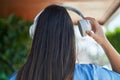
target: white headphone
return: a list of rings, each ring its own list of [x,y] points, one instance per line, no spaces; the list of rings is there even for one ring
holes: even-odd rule
[[[68,6],[63,6],[63,5],[61,6],[76,13],[83,18],[81,19],[83,20],[78,20],[78,25],[79,31],[82,37],[83,35],[83,37],[86,36],[86,30],[90,30],[89,31],[91,30],[91,26],[89,21],[84,19],[84,17],[82,13],[80,11],[75,8]],[[33,38],[35,31],[35,30],[37,23],[39,15],[44,11],[42,10],[41,12],[37,14],[37,15],[34,19],[34,21],[32,25],[31,24],[29,32],[31,37]]]
[[[34,21],[32,25],[30,27],[29,31],[30,37],[32,37],[33,38],[35,31],[38,19],[38,18],[41,14],[43,11],[42,11],[38,13],[34,19]]]

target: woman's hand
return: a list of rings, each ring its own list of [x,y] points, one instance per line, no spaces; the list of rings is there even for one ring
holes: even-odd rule
[[[86,33],[90,36],[96,41],[100,44],[104,44],[103,43],[106,39],[106,37],[103,31],[101,26],[95,19],[90,17],[86,17],[85,19],[90,21],[92,27],[92,31],[86,31]]]
[[[92,27],[92,31],[86,31],[86,33],[99,43],[103,48],[111,64],[113,71],[120,73],[120,55],[119,54],[115,49],[110,43],[107,39],[100,25],[94,18],[86,17],[85,19],[90,21]]]

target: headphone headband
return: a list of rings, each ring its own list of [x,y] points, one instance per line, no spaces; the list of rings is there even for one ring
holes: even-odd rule
[[[61,5],[63,7],[76,13],[82,17],[84,19],[85,18],[81,12],[81,11],[73,7]]]
[[[33,38],[35,30],[37,24],[38,18],[44,10],[40,11],[34,19],[34,21],[32,25],[31,24],[29,32],[31,37]],[[66,9],[70,10],[76,13],[80,16],[82,17],[83,20],[84,18],[84,17],[82,13],[81,14],[80,10],[77,9],[69,6],[61,5],[60,6],[65,8]],[[82,30],[80,26],[78,26],[81,33]],[[82,22],[83,22],[83,21],[82,20]],[[79,21],[79,23],[80,23],[80,22]]]

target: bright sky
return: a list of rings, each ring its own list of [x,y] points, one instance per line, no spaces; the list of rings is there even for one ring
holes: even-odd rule
[[[117,16],[109,23],[108,28],[110,31],[113,31],[116,27],[120,27],[120,14]]]

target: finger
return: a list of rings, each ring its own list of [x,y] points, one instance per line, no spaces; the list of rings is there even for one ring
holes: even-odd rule
[[[96,40],[96,34],[94,32],[90,31],[86,31],[87,34],[91,37]]]
[[[97,23],[96,19],[90,17],[86,17],[85,19],[90,21],[92,28],[92,29],[95,33],[96,31],[99,27],[100,26],[98,22]]]
[[[90,21],[92,25],[93,24],[96,28],[100,26],[100,25],[95,18],[87,17],[85,19]]]
[[[83,18],[87,20],[89,20],[92,24],[97,20],[95,18],[87,17]]]
[[[94,24],[94,18],[89,17],[85,17],[84,19],[89,20],[90,23],[92,28],[92,31],[96,32],[96,28]]]

